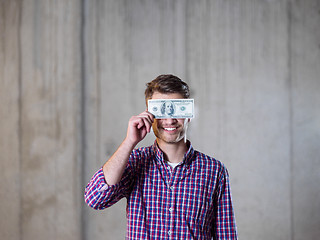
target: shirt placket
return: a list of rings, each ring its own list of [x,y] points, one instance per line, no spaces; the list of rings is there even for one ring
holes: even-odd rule
[[[174,235],[174,215],[175,211],[174,207],[175,207],[174,191],[175,185],[174,187],[176,172],[177,168],[173,169],[169,166],[167,166],[168,173],[167,176],[167,185],[168,197],[167,212],[168,210],[167,218],[167,222],[169,223],[167,227],[167,233],[168,239],[173,239]]]

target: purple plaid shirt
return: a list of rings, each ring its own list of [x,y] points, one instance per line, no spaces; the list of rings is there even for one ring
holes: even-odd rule
[[[111,206],[125,196],[127,200],[127,239],[233,239],[237,239],[236,227],[229,184],[229,179],[227,170],[221,162],[194,150],[188,141],[189,149],[181,163],[173,169],[165,162],[162,151],[158,147],[156,143],[152,146],[136,149],[131,153],[128,164],[121,180],[118,184],[110,186],[106,184],[102,168],[95,173],[85,190],[85,201],[90,207],[100,210]]]

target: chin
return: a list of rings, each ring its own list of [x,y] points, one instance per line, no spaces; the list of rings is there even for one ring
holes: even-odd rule
[[[179,134],[171,135],[170,137],[162,136],[164,135],[160,136],[162,135],[158,136],[158,137],[160,140],[169,144],[173,144],[181,141],[182,139],[183,141],[184,135],[184,134],[180,132]]]
[[[168,140],[164,140],[165,142],[169,144],[173,144],[177,143],[177,140],[175,139],[172,139]]]

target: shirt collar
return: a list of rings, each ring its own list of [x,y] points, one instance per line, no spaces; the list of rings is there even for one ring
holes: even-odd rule
[[[192,146],[190,141],[188,139],[187,142],[188,149],[184,156],[183,163],[184,164],[188,165],[192,162],[194,154],[194,150]],[[152,147],[154,154],[157,160],[164,163],[164,158],[162,150],[159,147],[157,143],[157,141],[155,141]]]

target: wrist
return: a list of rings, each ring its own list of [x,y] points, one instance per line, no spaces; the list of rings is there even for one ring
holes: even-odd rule
[[[122,147],[131,152],[133,150],[137,143],[135,143],[135,142],[131,140],[126,137],[122,143],[122,145],[121,143]]]

